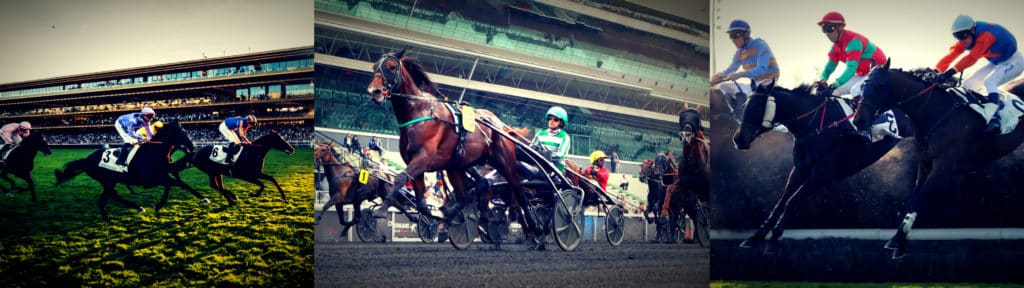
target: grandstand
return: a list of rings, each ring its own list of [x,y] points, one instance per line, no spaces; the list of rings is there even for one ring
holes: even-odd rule
[[[427,73],[449,100],[461,99],[477,107],[493,111],[509,125],[534,128],[544,127],[544,110],[553,105],[561,105],[569,111],[570,119],[567,130],[573,138],[571,153],[578,161],[596,149],[617,151],[626,167],[619,173],[636,174],[638,161],[652,158],[660,151],[682,149],[677,134],[678,113],[686,107],[708,111],[708,26],[697,21],[620,1],[438,1],[316,0],[315,5],[316,125],[318,130],[339,140],[344,133],[383,136],[386,146],[397,147],[398,124],[389,105],[375,105],[368,100],[365,89],[372,78],[371,66],[385,53],[405,49],[425,67]],[[633,178],[630,190],[637,202],[646,194],[646,188]]]
[[[0,122],[31,121],[35,133],[43,133],[52,145],[79,145],[118,144],[122,142],[112,125],[118,116],[137,111],[146,106],[153,107],[161,118],[179,120],[197,145],[214,142],[223,142],[216,126],[226,117],[251,114],[259,118],[262,126],[250,132],[249,136],[259,136],[269,129],[277,129],[290,141],[311,141],[314,114],[313,58],[311,46],[181,62],[167,64],[4,84],[0,85]]]

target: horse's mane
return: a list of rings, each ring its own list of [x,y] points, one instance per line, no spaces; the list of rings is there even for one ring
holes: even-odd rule
[[[403,57],[401,60],[405,69],[413,80],[413,83],[422,90],[439,97],[443,97],[439,91],[436,84],[432,82],[424,71],[422,67],[415,58],[409,57]]]

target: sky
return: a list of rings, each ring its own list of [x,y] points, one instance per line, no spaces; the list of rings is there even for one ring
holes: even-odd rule
[[[230,0],[226,1],[85,0],[81,1],[42,0],[24,1],[0,0],[0,68],[0,83],[8,83],[202,59],[204,54],[209,58],[313,45],[313,1]]]
[[[728,68],[736,49],[725,32],[730,22],[737,18],[745,20],[751,25],[751,37],[764,39],[773,51],[781,70],[780,83],[784,88],[815,81],[827,62],[827,53],[832,45],[816,24],[824,14],[830,11],[838,11],[844,15],[847,23],[846,29],[862,34],[881,48],[892,61],[892,68],[907,68],[933,67],[955,41],[951,33],[952,22],[958,14],[966,14],[977,20],[1001,24],[1017,37],[1019,46],[1024,38],[1024,2],[1009,0],[968,0],[856,1],[790,0],[776,1],[736,0],[712,0],[712,74]],[[968,76],[988,61],[981,60],[966,72]],[[829,80],[834,80],[845,66],[840,65]]]

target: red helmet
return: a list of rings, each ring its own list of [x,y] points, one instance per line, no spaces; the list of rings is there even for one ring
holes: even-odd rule
[[[838,12],[834,11],[832,11],[827,13],[822,17],[822,19],[816,24],[821,25],[825,23],[832,23],[841,24],[845,25],[845,19],[843,15]]]

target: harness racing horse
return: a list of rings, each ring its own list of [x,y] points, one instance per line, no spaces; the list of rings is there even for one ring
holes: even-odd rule
[[[681,215],[670,215],[670,211],[678,211],[680,204],[688,216],[695,221],[704,220],[696,214],[698,199],[705,202],[709,201],[711,177],[710,145],[700,128],[700,113],[693,109],[687,109],[680,113],[680,136],[683,142],[683,157],[676,173],[675,181],[670,183],[665,189],[665,199],[662,204],[661,217],[681,217]],[[678,221],[670,221],[671,224]],[[697,223],[703,225],[707,223]]]
[[[864,98],[859,108],[855,122],[858,128],[868,126],[861,123],[870,123],[871,117],[889,109],[902,110],[911,120],[916,130],[915,144],[920,156],[914,192],[895,234],[884,247],[893,250],[893,259],[905,256],[910,231],[920,209],[926,205],[930,199],[946,189],[956,189],[952,177],[980,169],[1011,152],[1024,141],[1024,131],[1019,124],[1012,132],[1002,135],[983,133],[988,121],[973,111],[954,94],[938,88],[921,77],[935,75],[934,71],[904,71],[897,69],[890,70],[888,61],[883,65],[873,70],[865,83]],[[1024,82],[1018,81],[1011,84],[1010,93],[1024,97]],[[1024,109],[1007,105],[1006,109]]]
[[[404,56],[405,50],[386,54],[373,66],[374,76],[367,89],[371,100],[378,104],[390,99],[399,127],[400,141],[399,150],[403,160],[407,163],[406,170],[397,176],[395,183],[405,183],[413,179],[418,211],[429,211],[423,195],[426,191],[423,173],[431,171],[445,170],[454,189],[457,202],[456,211],[445,209],[446,215],[450,215],[461,210],[467,201],[466,182],[470,181],[467,172],[477,181],[479,187],[483,177],[470,167],[487,163],[496,169],[509,183],[517,196],[510,199],[510,204],[517,209],[522,209],[522,203],[529,203],[520,186],[520,177],[516,169],[516,146],[511,140],[478,123],[474,132],[465,131],[464,142],[456,130],[455,117],[435,94],[424,93],[422,89],[438,91],[417,62]],[[531,213],[525,213],[528,225],[526,230],[531,239],[542,232],[543,225],[534,220]],[[506,127],[492,112],[485,110],[475,110],[478,118],[487,119],[499,127]],[[381,218],[385,213],[390,200],[385,200],[385,204],[374,215]],[[487,211],[487,201],[477,201],[477,211]],[[396,185],[388,199],[393,197],[400,187]]]
[[[10,151],[5,161],[0,164],[0,177],[10,183],[10,190],[0,186],[8,195],[16,188],[13,179],[9,178],[8,173],[24,180],[27,184],[26,190],[31,191],[32,201],[37,201],[35,185],[30,173],[34,167],[34,160],[38,152],[42,152],[47,156],[53,154],[47,142],[42,135],[35,133],[24,138],[21,143]]]
[[[190,158],[190,162],[209,176],[209,185],[227,199],[230,205],[234,205],[237,198],[233,193],[224,188],[223,175],[225,175],[258,185],[260,189],[255,193],[250,193],[251,196],[259,197],[266,187],[261,180],[270,180],[278,190],[281,195],[282,200],[286,200],[283,190],[274,177],[263,172],[266,154],[272,149],[277,149],[292,156],[296,149],[289,143],[275,129],[270,132],[259,137],[250,144],[244,146],[234,165],[230,166],[212,161],[210,157],[214,150],[213,145],[203,147]]]
[[[169,192],[172,186],[180,187],[188,191],[205,203],[210,202],[195,190],[179,179],[170,178],[171,166],[171,155],[176,147],[181,147],[187,154],[191,154],[194,148],[193,144],[179,124],[175,122],[169,122],[150,141],[139,145],[135,158],[130,162],[126,172],[116,172],[99,166],[101,161],[108,157],[112,150],[108,149],[98,149],[85,158],[72,161],[64,165],[63,171],[55,168],[56,186],[72,179],[83,172],[101,184],[103,190],[98,201],[98,206],[103,220],[109,222],[106,204],[111,199],[115,200],[127,207],[135,208],[139,213],[146,210],[139,205],[123,198],[115,191],[115,186],[119,183],[147,188],[158,186],[164,186],[164,192],[161,200],[156,206],[157,216],[161,207],[167,203]]]
[[[379,197],[385,197],[390,185],[374,177],[368,177],[365,185],[356,180],[358,173],[353,163],[342,163],[332,152],[334,142],[318,144],[314,152],[314,157],[316,164],[323,167],[328,183],[328,191],[330,198],[324,205],[321,213],[316,216],[315,223],[319,223],[323,216],[328,210],[331,205],[335,206],[339,221],[343,228],[339,235],[344,236],[350,227],[358,222],[362,216],[358,211],[363,201],[367,201]],[[343,208],[344,204],[353,204],[357,211],[352,221],[344,221]]]
[[[754,88],[754,93],[748,98],[742,123],[733,140],[738,150],[747,150],[758,136],[783,124],[795,137],[793,152],[793,165],[784,192],[771,212],[753,235],[741,243],[740,247],[748,248],[764,244],[765,253],[774,253],[776,245],[784,230],[786,213],[795,200],[802,196],[815,192],[828,184],[842,180],[862,170],[879,159],[901,140],[888,136],[874,143],[856,133],[845,120],[846,116],[836,101],[810,93],[810,88],[805,86],[792,90],[776,87],[772,84]],[[772,234],[769,242],[764,243],[769,230]]]

